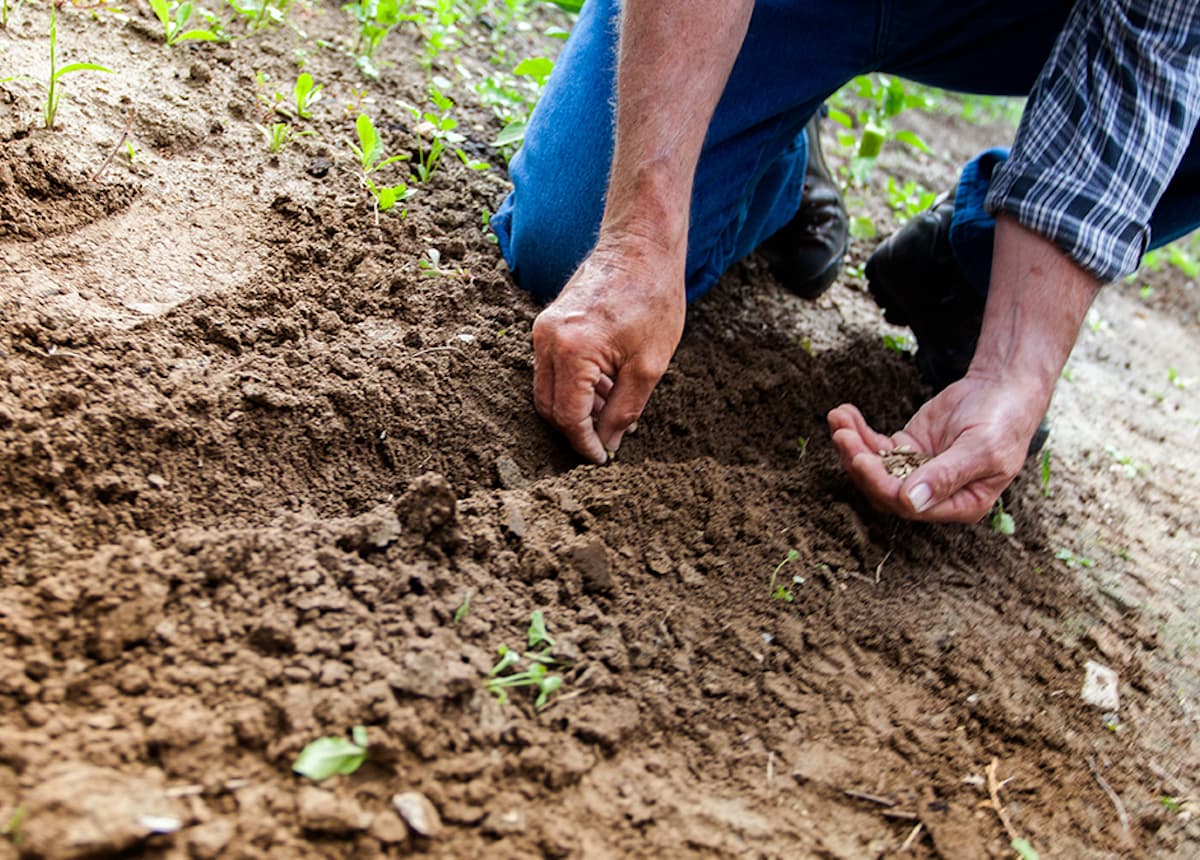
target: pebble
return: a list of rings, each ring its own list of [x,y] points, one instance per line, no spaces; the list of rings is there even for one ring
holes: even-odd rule
[[[1107,712],[1116,712],[1119,708],[1119,678],[1118,673],[1106,666],[1090,660],[1085,665],[1085,677],[1082,690],[1082,697],[1085,702]]]
[[[395,809],[413,831],[418,834],[430,838],[435,838],[441,834],[443,827],[438,812],[430,800],[423,794],[419,792],[405,792],[396,795],[391,799]]]
[[[298,816],[302,828],[308,831],[335,834],[347,834],[367,830],[372,818],[353,800],[340,798],[331,792],[311,786],[307,786],[301,789],[298,798]]]

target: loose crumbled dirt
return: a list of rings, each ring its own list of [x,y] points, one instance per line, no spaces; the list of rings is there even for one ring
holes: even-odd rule
[[[236,45],[161,46],[147,9],[135,4],[126,17],[65,8],[59,19],[63,57],[117,67],[119,76],[71,76],[55,133],[38,127],[40,91],[25,80],[0,86],[0,786],[0,858],[106,856],[219,858],[522,857],[882,857],[1010,857],[1009,838],[988,801],[987,766],[996,758],[1005,813],[1043,857],[1194,857],[1200,850],[1200,544],[1196,390],[1167,381],[1200,379],[1194,288],[1181,274],[1159,274],[1152,304],[1123,284],[1104,293],[1056,398],[1049,487],[1031,468],[1005,496],[1018,532],[902,523],[871,511],[840,470],[824,425],[827,409],[852,400],[876,426],[897,430],[925,396],[910,360],[882,347],[884,324],[855,274],[876,240],[856,241],[848,275],[816,304],[786,295],[752,257],[693,309],[679,354],[616,463],[586,466],[535,415],[531,400],[533,303],[513,285],[480,220],[505,194],[504,162],[486,147],[499,128],[470,87],[487,69],[484,48],[433,69],[450,78],[469,152],[496,165],[479,174],[451,159],[399,212],[373,214],[345,144],[358,106],[372,113],[391,152],[417,149],[406,103],[423,100],[416,36],[403,28],[388,38],[383,79],[366,87],[344,53],[315,44],[348,40],[348,16],[333,8],[292,11],[299,28],[250,35]],[[874,183],[849,200],[884,232],[894,224],[881,189],[886,172],[938,189],[953,181],[955,163],[1012,132],[930,112],[911,119],[937,156],[892,149]],[[563,687],[540,713],[521,689],[503,706],[482,687],[499,645],[521,646],[532,610],[541,609],[568,669]],[[327,92],[307,136],[272,157],[257,129],[256,71],[289,89],[299,50]],[[314,785],[289,768],[307,742],[362,723],[370,736],[369,760],[357,773]],[[42,67],[47,13],[27,3],[0,37],[0,64],[31,75]],[[1120,673],[1120,713],[1102,715],[1079,698],[1088,659]],[[132,107],[135,162],[119,154],[95,183],[89,179],[119,139]],[[770,599],[769,575],[793,548],[791,601]],[[394,809],[396,794],[441,820],[419,835]]]

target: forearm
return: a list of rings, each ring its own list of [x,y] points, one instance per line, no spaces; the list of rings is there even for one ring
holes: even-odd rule
[[[685,248],[693,176],[709,123],[745,36],[753,4],[752,0],[626,0],[622,12],[618,71],[615,149],[600,237],[629,236],[655,241],[673,252]]]
[[[1018,383],[1038,398],[1043,412],[1077,337],[1081,325],[1100,285],[1098,280],[1076,264],[1055,245],[1005,215],[997,219],[992,272],[983,325],[975,355],[968,372],[970,376]]]

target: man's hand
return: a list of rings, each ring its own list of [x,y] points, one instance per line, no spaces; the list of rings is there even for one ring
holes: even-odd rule
[[[845,403],[829,413],[828,420],[841,461],[853,481],[877,508],[909,519],[971,523],[984,517],[1022,466],[1028,446],[1047,404],[1038,396],[1029,396],[1039,388],[998,380],[977,378],[969,375],[926,402],[901,432],[889,437],[872,430],[856,407]],[[887,472],[878,453],[903,446],[935,456],[901,481]]]
[[[1051,395],[1099,284],[1053,244],[1003,215],[997,221],[991,283],[978,345],[966,376],[926,403],[901,432],[889,437],[870,428],[856,407],[844,403],[828,415],[835,446],[850,477],[875,507],[911,519],[970,523],[982,518],[1019,470],[1036,427],[1049,404]],[[904,445],[934,457],[901,482],[887,472],[877,454]]]
[[[686,310],[682,250],[668,252],[636,239],[615,240],[602,240],[564,288],[560,296],[537,317],[532,330],[535,353],[534,400],[539,413],[565,434],[578,453],[601,465],[618,449],[624,433],[639,417],[654,388],[665,371],[682,334]]]

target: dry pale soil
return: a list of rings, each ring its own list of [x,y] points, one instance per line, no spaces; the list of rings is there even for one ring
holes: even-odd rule
[[[1200,856],[1200,460],[1200,291],[1175,267],[1104,290],[1055,397],[1048,488],[1032,466],[1004,497],[1017,531],[905,524],[870,511],[838,469],[823,421],[828,408],[851,399],[878,425],[897,428],[925,396],[909,357],[883,348],[885,325],[853,268],[816,304],[787,295],[752,257],[693,309],[679,354],[617,462],[584,466],[532,411],[530,326],[538,308],[514,286],[480,219],[506,192],[505,160],[488,147],[500,124],[474,93],[492,51],[486,21],[464,25],[467,44],[430,70],[448,79],[469,153],[494,165],[480,174],[451,159],[398,211],[374,215],[347,144],[359,108],[373,115],[391,152],[416,152],[420,133],[401,103],[424,101],[419,33],[401,27],[384,43],[382,79],[364,81],[346,51],[353,23],[336,5],[292,8],[292,25],[255,33],[231,22],[232,44],[168,46],[142,2],[120,12],[64,6],[59,19],[61,61],[103,62],[118,73],[68,76],[56,131],[41,127],[39,85],[23,77],[0,85],[0,787],[0,858],[701,857],[1014,857],[1002,817],[1045,858]],[[908,120],[934,147],[929,157],[896,147],[850,204],[885,232],[894,225],[882,188],[888,173],[941,189],[964,157],[1013,133],[934,110]],[[528,688],[501,702],[483,686],[501,644],[520,648],[533,610],[543,610],[564,684],[539,711]],[[327,89],[304,136],[272,156],[258,131],[272,87],[290,88],[299,60]],[[369,758],[357,772],[316,783],[290,771],[305,744],[361,724],[368,730]],[[0,74],[44,75],[48,10],[26,2],[0,34]],[[1118,672],[1119,708],[1102,710],[1080,698],[1089,660]],[[553,50],[537,30],[563,20],[549,15],[513,38],[517,53]],[[771,600],[770,575],[791,549],[799,554],[779,572],[793,600]],[[877,239],[855,241],[852,264],[859,267]],[[127,128],[132,149],[104,162]]]

